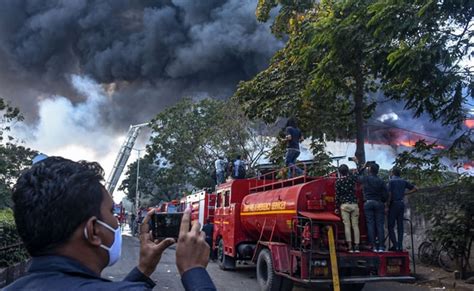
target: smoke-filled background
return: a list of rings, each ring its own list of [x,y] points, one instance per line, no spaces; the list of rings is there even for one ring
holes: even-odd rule
[[[257,23],[255,16],[256,0],[209,0],[203,1],[181,0],[149,1],[107,0],[44,1],[30,0],[3,0],[0,12],[0,95],[22,110],[28,125],[22,132],[27,142],[35,148],[48,153],[80,152],[90,159],[97,159],[112,151],[117,152],[120,140],[116,135],[124,135],[129,125],[146,122],[156,114],[184,96],[224,98],[231,96],[239,81],[248,79],[266,67],[271,57],[283,44],[272,36],[268,24]]]
[[[75,159],[99,160],[109,170],[129,125],[146,122],[156,114],[184,96],[223,98],[231,96],[240,80],[247,80],[266,67],[271,57],[283,44],[270,33],[269,24],[258,23],[255,18],[256,0],[163,0],[159,1],[105,0],[2,0],[0,12],[0,96],[19,107],[26,118],[26,126],[16,129],[29,146],[49,154],[60,154]],[[379,107],[373,121],[406,128],[409,123],[415,131],[451,140],[447,130],[439,131],[440,124],[431,124],[427,118],[422,118],[413,123],[409,112],[405,112],[400,104],[386,103]],[[372,136],[383,137],[378,130],[372,130]],[[394,139],[389,136],[386,142]]]

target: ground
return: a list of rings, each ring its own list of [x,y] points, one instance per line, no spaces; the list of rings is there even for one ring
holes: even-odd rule
[[[210,262],[207,269],[218,290],[229,291],[237,290],[254,291],[260,291],[256,279],[255,269],[251,266],[242,266],[236,271],[221,271],[216,263]],[[175,264],[175,249],[171,246],[163,255],[156,271],[151,277],[157,284],[154,290],[183,290]],[[114,280],[121,280],[138,263],[139,243],[137,239],[124,234],[123,241],[122,257],[117,264],[104,270],[101,276]],[[374,283],[366,284],[364,291],[374,291],[378,290],[391,291],[420,291],[437,290],[426,286],[421,286],[414,284],[402,284],[394,282],[386,282],[382,283]],[[310,290],[305,288],[295,287],[293,291],[299,291]]]

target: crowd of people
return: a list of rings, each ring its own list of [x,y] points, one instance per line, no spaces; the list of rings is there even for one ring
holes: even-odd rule
[[[216,180],[217,185],[224,183],[227,179],[229,177],[233,179],[242,179],[246,178],[246,170],[247,164],[245,160],[243,160],[241,155],[237,155],[233,160],[229,161],[222,156],[218,156],[218,157],[214,164],[215,168]]]
[[[401,171],[397,168],[393,168],[390,173],[390,179],[387,185],[378,175],[379,171],[379,165],[374,162],[368,162],[363,165],[359,165],[357,158],[353,157],[353,161],[358,165],[355,173],[351,173],[348,166],[345,164],[340,165],[338,169],[339,176],[336,182],[336,213],[340,214],[343,220],[345,237],[349,252],[359,252],[360,237],[359,224],[359,218],[360,212],[358,199],[356,195],[356,182],[362,183],[363,199],[363,206],[365,217],[367,232],[367,237],[369,245],[374,252],[385,252],[385,235],[384,233],[385,215],[387,211],[388,230],[391,246],[390,251],[399,251],[403,250],[403,225],[405,204],[404,203],[404,195],[417,191],[417,188],[409,182],[400,177]],[[395,235],[395,224],[397,228],[397,235]],[[363,172],[368,171],[367,175]]]

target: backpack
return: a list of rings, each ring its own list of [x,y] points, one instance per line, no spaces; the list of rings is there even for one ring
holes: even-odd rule
[[[242,161],[240,164],[239,162],[238,171],[237,169],[238,173],[238,174],[236,178],[242,179],[245,178],[246,174],[245,165]]]

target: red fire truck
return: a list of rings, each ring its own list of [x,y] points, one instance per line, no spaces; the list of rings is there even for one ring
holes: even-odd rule
[[[205,190],[203,190],[198,192],[190,194],[185,197],[181,199],[181,208],[183,212],[187,205],[191,205],[192,212],[191,217],[192,221],[199,221],[202,227],[206,222],[209,217],[211,222],[214,222],[214,210],[216,197],[216,193],[211,193]]]
[[[256,263],[257,280],[263,290],[291,290],[294,283],[316,286],[328,285],[339,286],[344,290],[361,290],[366,282],[379,281],[411,281],[415,279],[410,275],[408,251],[375,253],[363,248],[367,240],[362,200],[359,198],[361,211],[360,228],[362,249],[360,253],[349,253],[344,246],[344,236],[343,227],[340,217],[334,214],[335,204],[335,177],[315,177],[301,176],[290,179],[276,180],[273,174],[271,179],[245,179],[229,181],[218,186],[214,217],[214,249],[217,249],[219,266],[225,270],[234,270],[237,262],[251,262]],[[361,198],[361,192],[358,188],[357,195]]]

